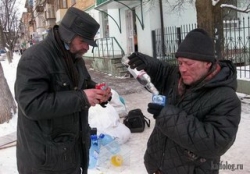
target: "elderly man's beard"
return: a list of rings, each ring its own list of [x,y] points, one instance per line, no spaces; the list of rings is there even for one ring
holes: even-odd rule
[[[83,50],[78,50],[80,51],[77,51],[73,53],[72,54],[76,57],[82,57],[87,51],[88,50],[81,51]]]

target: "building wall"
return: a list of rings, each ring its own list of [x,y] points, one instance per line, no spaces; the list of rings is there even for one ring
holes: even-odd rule
[[[22,15],[21,22],[22,20],[22,25],[21,38],[18,39],[21,41],[19,41],[22,48],[25,49],[29,47],[30,47],[31,35],[35,30],[34,31],[34,27],[33,25],[29,23],[32,19],[32,14],[27,12],[24,12]]]
[[[160,18],[160,12],[159,5],[151,6],[153,5],[148,4],[144,6],[143,7],[144,26],[144,29],[139,25],[139,21],[137,21],[137,26],[139,26],[141,27],[137,27],[138,39],[138,51],[149,55],[152,55],[152,38],[151,34],[152,30],[154,30],[161,27]],[[139,14],[141,14],[141,8],[137,6],[136,11]]]
[[[134,5],[130,5],[130,8],[135,8],[135,11],[141,21],[143,16],[143,27],[140,23],[138,19],[136,19],[137,33],[138,47],[138,51],[142,52],[146,54],[152,55],[152,40],[151,33],[152,31],[161,27],[160,19],[160,15],[159,4],[156,2],[153,4],[148,3],[143,5],[142,10],[140,5],[137,0]],[[163,18],[164,22],[164,26],[179,26],[183,24],[196,23],[196,11],[194,5],[189,5],[181,12],[176,12],[169,8],[165,2],[163,5],[163,11],[164,15]],[[110,17],[108,21],[109,25],[109,37],[115,37],[125,52],[125,54],[130,54],[127,48],[128,34],[126,31],[126,11],[130,9],[124,6],[125,7],[120,9],[121,33],[118,28],[114,21]],[[119,24],[119,13],[118,9],[108,9],[107,11],[109,15],[111,15]]]
[[[160,12],[158,3],[154,3],[154,5],[148,3],[144,5],[141,11],[141,6],[137,4],[129,6],[131,8],[135,8],[135,11],[140,20],[143,18],[143,27],[140,23],[138,19],[136,19],[137,32],[138,46],[138,51],[142,52],[146,54],[152,55],[152,39],[151,34],[152,30],[158,29],[161,25],[160,20]],[[184,22],[188,23],[192,23],[196,22],[196,13],[193,6],[189,6],[181,14],[171,11],[165,3],[163,6],[164,17],[163,15],[164,21],[164,26],[177,26],[183,24]],[[114,21],[109,18],[109,23],[110,37],[115,37],[119,42],[126,54],[129,54],[127,47],[127,41],[128,35],[126,31],[126,11],[129,9],[126,7],[120,9],[121,25],[121,34]],[[108,9],[108,14],[112,16],[116,21],[119,21],[119,11],[116,9]]]
[[[138,38],[139,51],[143,52],[147,54],[151,54],[152,52],[152,47],[151,30],[160,27],[159,18],[157,15],[159,16],[159,13],[157,13],[158,9],[153,9],[149,12],[148,10],[143,8],[143,27],[138,20],[136,18],[136,22]],[[109,17],[108,16],[109,33],[109,37],[115,37],[125,52],[125,54],[129,54],[127,47],[128,36],[126,22],[126,11],[129,10],[128,8],[124,6],[124,7],[120,9],[120,13],[118,9],[109,9],[108,8],[107,13],[114,18],[114,20]],[[141,8],[137,1],[134,6],[129,7],[131,8],[135,8],[136,13],[141,21],[142,19],[141,12]],[[100,14],[99,15],[95,15],[95,19],[102,25],[102,21],[100,21],[101,17],[102,14],[96,10],[93,9],[92,11],[97,11],[95,12]],[[97,38],[99,37],[103,37],[102,26],[100,29],[101,31],[97,34]],[[121,26],[121,33],[115,21],[119,24],[120,22]],[[97,19],[97,16],[99,16],[99,19]],[[116,44],[115,47],[117,46]],[[119,48],[114,48],[117,49]]]
[[[73,6],[82,10],[86,9],[94,5],[95,5],[95,0],[76,0],[76,4],[73,5],[72,3]]]

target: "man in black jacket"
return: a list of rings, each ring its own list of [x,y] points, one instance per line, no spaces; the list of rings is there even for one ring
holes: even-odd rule
[[[111,88],[104,90],[94,88],[96,84],[91,78],[86,68],[82,55],[88,51],[89,45],[96,46],[94,38],[99,28],[99,24],[88,14],[76,8],[70,7],[66,13],[59,26],[55,25],[48,35],[45,40],[31,47],[24,52],[19,62],[17,69],[17,75],[15,85],[15,95],[18,106],[17,145],[16,153],[17,157],[17,166],[20,174],[86,174],[88,167],[88,158],[90,143],[90,128],[88,122],[88,111],[90,107],[100,103],[104,108],[111,95]]]
[[[241,110],[241,103],[236,94],[237,81],[236,74],[236,69],[232,62],[225,60],[221,61],[217,61],[214,54],[214,49],[213,42],[206,31],[202,29],[195,29],[188,33],[186,37],[179,47],[175,55],[178,62],[178,66],[165,64],[158,60],[140,53],[133,53],[129,58],[129,64],[131,68],[143,69],[150,75],[152,82],[160,92],[160,94],[167,96],[167,102],[164,107],[154,103],[148,103],[148,112],[152,114],[156,120],[155,127],[148,141],[144,159],[145,166],[149,174],[155,173],[160,174],[217,174],[219,170],[220,157],[231,147],[235,140],[240,120]]]

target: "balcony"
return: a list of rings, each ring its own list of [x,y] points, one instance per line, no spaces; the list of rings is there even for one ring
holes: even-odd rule
[[[54,4],[54,0],[46,0],[46,3],[49,4]]]
[[[33,26],[35,23],[35,21],[33,20],[31,20],[27,23],[29,23],[29,26]]]
[[[39,5],[39,6],[36,7],[36,11],[39,12],[44,12],[44,6]]]

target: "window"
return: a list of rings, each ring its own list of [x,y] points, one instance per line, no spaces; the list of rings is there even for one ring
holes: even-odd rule
[[[67,0],[59,0],[59,9],[67,9],[68,5],[67,7]]]
[[[51,19],[55,18],[55,14],[54,7],[52,4],[47,4],[47,9],[45,14],[46,18],[47,19]]]

